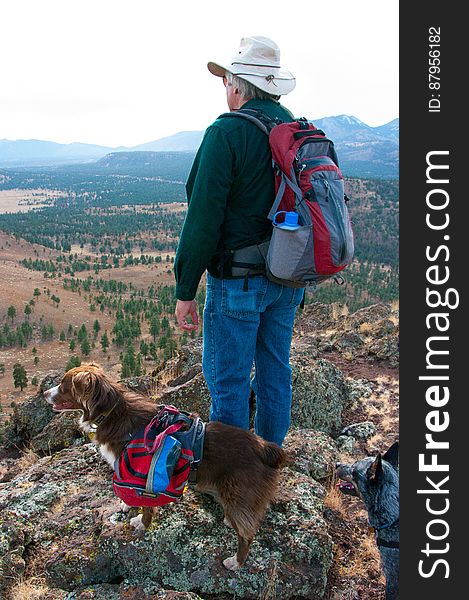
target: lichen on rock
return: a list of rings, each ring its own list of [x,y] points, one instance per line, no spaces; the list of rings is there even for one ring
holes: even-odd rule
[[[292,386],[293,392],[291,418],[292,427],[299,428],[315,429],[330,434],[337,433],[341,426],[343,412],[350,403],[348,387],[341,371],[332,363],[324,359],[313,361],[305,354],[292,354]]]

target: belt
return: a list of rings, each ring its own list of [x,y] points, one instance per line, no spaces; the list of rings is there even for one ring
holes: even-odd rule
[[[231,265],[231,277],[244,277],[254,275],[265,274],[265,259],[268,250],[270,239],[260,244],[256,244],[233,251]]]

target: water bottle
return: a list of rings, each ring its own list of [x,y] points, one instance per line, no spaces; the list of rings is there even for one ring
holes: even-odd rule
[[[284,211],[279,211],[274,215],[273,222],[274,226],[282,229],[291,230],[297,230],[300,226],[298,222],[298,213],[294,212]],[[278,223],[277,220],[278,215],[280,215],[283,214],[284,218],[283,222]]]

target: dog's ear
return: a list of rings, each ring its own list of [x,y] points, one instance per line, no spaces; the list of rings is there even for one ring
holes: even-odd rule
[[[393,445],[389,447],[389,448],[383,456],[383,460],[387,461],[397,472],[399,461],[399,443],[397,440]]]
[[[97,381],[97,377],[94,373],[87,371],[80,371],[73,376],[72,380],[71,391],[72,395],[84,405],[84,407],[88,407],[89,401],[93,397]]]
[[[367,471],[367,477],[370,483],[377,483],[381,477],[382,471],[382,458],[380,453],[378,453],[377,457],[369,467]]]

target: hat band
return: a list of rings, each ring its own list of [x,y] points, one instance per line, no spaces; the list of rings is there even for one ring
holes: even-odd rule
[[[238,65],[251,66],[258,67],[273,68],[280,69],[280,66],[278,65],[272,65],[260,64],[250,63],[236,62],[232,62],[231,65]]]
[[[282,80],[289,81],[292,79],[287,77],[282,77],[275,75],[266,75],[257,73],[241,72],[237,73],[232,71],[232,75],[239,76],[246,76],[246,75],[250,76],[264,78],[262,79],[267,79],[272,77],[277,80]]]

